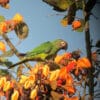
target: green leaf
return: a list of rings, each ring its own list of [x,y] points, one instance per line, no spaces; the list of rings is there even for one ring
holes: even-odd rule
[[[58,0],[57,6],[61,9],[64,10],[66,10],[74,3],[73,0]]]
[[[4,69],[0,69],[0,76],[5,76],[10,74],[8,70]]]
[[[0,16],[0,22],[5,21],[5,17],[1,15]]]
[[[2,57],[0,59],[0,65],[8,67],[12,65],[13,63],[7,59],[6,59]]]
[[[60,11],[61,12],[62,10],[62,12],[67,10],[74,2],[74,0],[41,0],[51,6],[53,6],[53,10]]]
[[[82,2],[84,1],[81,0],[79,0],[75,2],[77,10],[80,9],[84,8],[83,7],[83,3]]]

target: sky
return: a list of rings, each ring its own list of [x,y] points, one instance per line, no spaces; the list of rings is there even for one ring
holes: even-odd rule
[[[22,44],[17,45],[16,48],[17,48],[19,52],[23,52],[24,53],[34,48],[40,44],[47,41],[51,41],[56,39],[58,38],[66,40],[68,43],[68,47],[67,51],[70,52],[78,49],[82,50],[82,54],[84,55],[86,54],[85,45],[85,36],[84,32],[79,33],[74,31],[72,31],[72,27],[70,25],[66,27],[61,26],[60,21],[64,16],[62,16],[68,13],[66,12],[60,13],[53,10],[52,7],[43,2],[41,1],[43,0],[10,0],[10,9],[5,9],[1,7],[0,8],[0,15],[2,15],[7,19],[11,19],[16,13],[20,13],[24,18],[24,20],[27,24],[29,28],[29,34],[27,38],[20,43]],[[90,25],[91,39],[94,39],[94,42],[96,42],[96,40],[100,39],[100,27],[99,29],[100,24],[100,22],[99,24],[100,19],[96,20],[92,15],[90,18]],[[10,32],[9,31],[8,36],[13,39],[11,39],[11,40],[15,46],[17,44],[19,40],[16,36],[14,31]],[[93,8],[93,11],[95,16],[100,17],[100,13],[98,13],[99,5],[96,5],[94,10]],[[82,16],[82,12],[80,10],[77,14],[77,16]],[[60,15],[55,15],[57,14],[62,14]]]
[[[21,42],[22,43],[16,46],[16,47],[18,51],[24,53],[34,48],[40,44],[47,41],[51,41],[56,39],[58,38],[66,40],[68,43],[68,47],[67,52],[71,52],[78,49],[82,50],[82,54],[86,56],[85,41],[85,36],[84,32],[78,33],[72,30],[71,26],[69,26],[65,27],[61,26],[60,21],[64,16],[62,14],[67,14],[67,12],[60,13],[53,10],[52,7],[43,2],[41,1],[43,0],[10,0],[10,9],[5,9],[1,7],[0,8],[0,15],[2,15],[7,19],[11,19],[16,13],[20,13],[24,18],[24,20],[27,24],[29,28],[29,34],[27,38]],[[98,16],[98,20],[94,19],[96,18],[92,16],[90,18],[90,31],[91,39],[95,40],[94,41],[94,44],[99,38],[100,40],[100,12],[99,14],[100,5],[98,4],[96,4],[95,8],[93,9],[93,13],[97,18]],[[8,33],[9,38],[13,38],[11,40],[14,45],[16,45],[17,44],[19,40],[16,35],[14,31]],[[12,58],[10,59],[14,62],[16,62],[19,60],[15,55],[12,60]],[[77,14],[77,16],[82,16],[82,12],[80,10]],[[57,14],[61,14],[62,15],[55,15]],[[0,38],[2,38],[1,36]]]

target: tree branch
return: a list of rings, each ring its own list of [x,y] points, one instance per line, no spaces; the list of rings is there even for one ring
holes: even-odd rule
[[[22,59],[23,58],[19,56],[19,52],[18,51],[15,47],[11,42],[7,36],[6,34],[2,34],[2,36],[7,43],[8,45],[15,54],[21,61]],[[24,63],[27,68],[30,69],[31,69],[31,65],[28,63]]]

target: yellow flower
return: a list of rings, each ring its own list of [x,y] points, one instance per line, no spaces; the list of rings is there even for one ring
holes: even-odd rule
[[[39,65],[37,63],[29,72],[30,75],[33,75],[38,73],[39,69]]]
[[[30,99],[34,100],[37,95],[38,87],[37,85],[35,88],[35,89],[32,90],[30,94]]]
[[[25,90],[26,89],[30,88],[32,84],[30,83],[32,82],[27,80],[24,85]]]
[[[58,78],[60,71],[59,69],[56,70],[51,72],[49,80],[52,81],[56,80]]]
[[[49,74],[50,70],[48,65],[44,65],[43,69],[42,69],[44,77],[45,76],[47,76]]]
[[[1,79],[0,77],[0,88],[3,87],[6,82],[6,77],[2,77]]]
[[[31,75],[31,77],[30,75],[27,81],[30,81],[31,84],[34,84],[35,80],[35,75]]]
[[[61,55],[57,55],[55,59],[55,61],[58,65],[59,63],[63,58],[65,56]]]
[[[11,97],[11,100],[18,100],[19,94],[18,90],[14,90],[14,92]]]
[[[15,16],[11,19],[17,22],[15,23],[19,23],[23,21],[23,16],[20,14],[19,13],[15,14]]]
[[[66,27],[68,24],[68,22],[66,18],[63,18],[60,22],[63,27]]]
[[[3,52],[7,51],[6,50],[6,46],[4,42],[2,41],[0,41],[0,50]]]
[[[25,82],[28,78],[28,76],[22,75],[21,74],[21,78],[19,82],[20,84],[24,84]]]
[[[8,91],[11,87],[10,81],[8,81],[4,84],[3,91]]]

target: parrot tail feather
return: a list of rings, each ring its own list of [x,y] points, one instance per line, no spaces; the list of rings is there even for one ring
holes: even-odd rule
[[[24,53],[19,53],[19,56],[23,57],[27,55]]]

